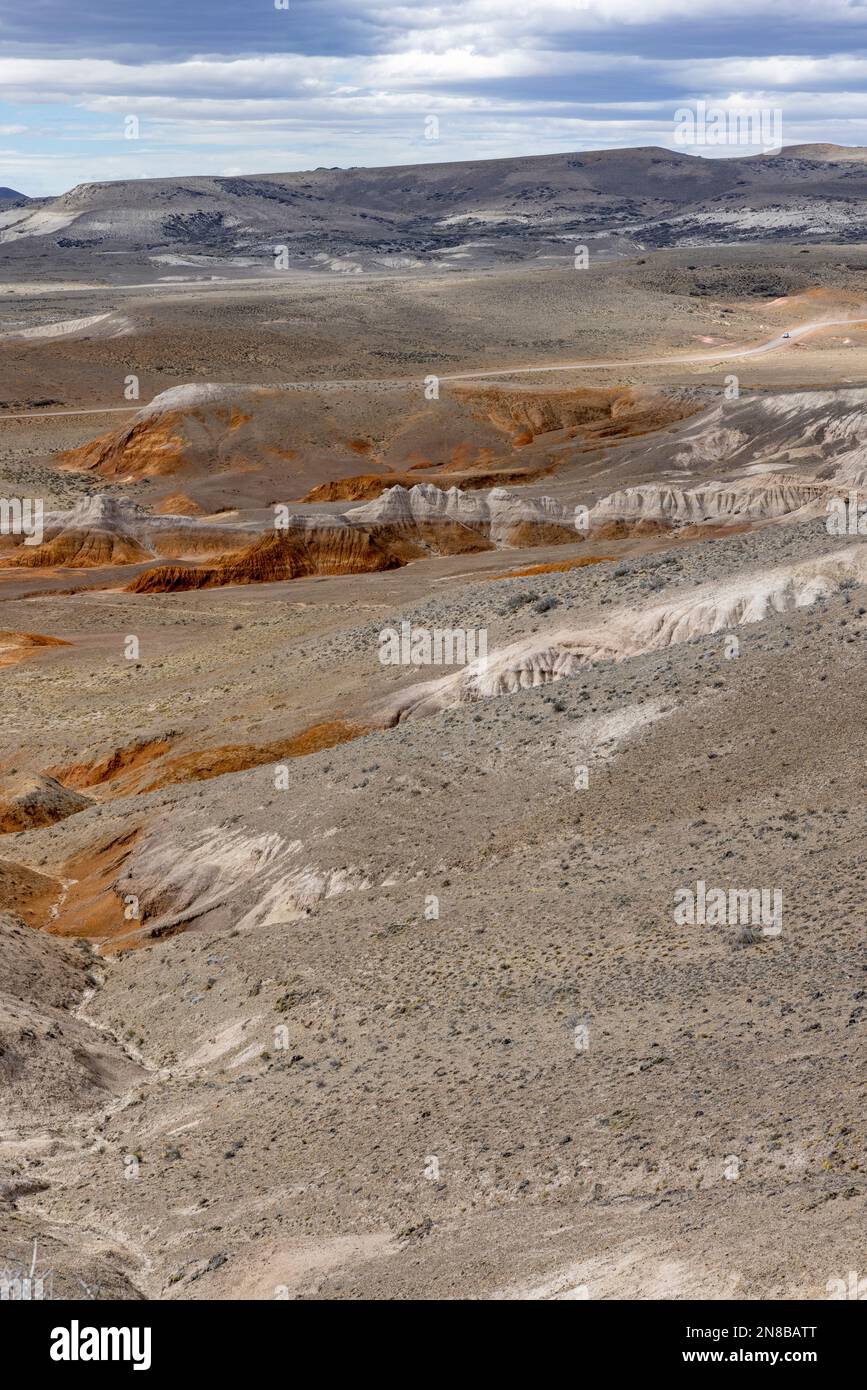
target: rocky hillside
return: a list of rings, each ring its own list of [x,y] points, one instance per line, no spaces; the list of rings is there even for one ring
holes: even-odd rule
[[[573,240],[656,246],[763,240],[858,241],[864,237],[867,160],[862,149],[798,145],[775,154],[713,159],[655,147],[384,168],[319,169],[282,174],[123,181],[79,185],[58,198],[35,200],[0,213],[0,243],[11,246],[43,237],[69,257],[106,249],[137,253],[154,267],[200,267],[218,260],[235,271],[273,273],[278,251],[283,259],[276,269],[311,269],[353,274],[362,270],[403,271],[426,268],[467,269],[508,259],[549,255]]]

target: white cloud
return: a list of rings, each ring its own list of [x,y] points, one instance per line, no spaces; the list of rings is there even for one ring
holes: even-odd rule
[[[867,43],[846,42],[857,24],[867,33],[867,6],[830,0],[819,10],[806,0],[767,0],[760,11],[748,0],[627,0],[540,0],[524,7],[499,0],[454,0],[402,5],[383,0],[315,0],[265,26],[272,45],[294,44],[308,50],[189,54],[189,33],[207,35],[219,51],[231,29],[243,30],[245,13],[218,2],[212,23],[193,24],[209,15],[195,0],[174,15],[168,0],[148,0],[158,13],[141,62],[110,57],[115,29],[87,12],[88,33],[94,32],[93,57],[57,56],[63,49],[41,47],[65,36],[33,36],[17,57],[0,57],[0,92],[5,103],[60,106],[74,112],[63,133],[53,136],[58,162],[17,150],[43,190],[57,169],[57,190],[79,180],[128,176],[128,169],[153,160],[157,173],[189,173],[200,158],[211,161],[206,171],[280,169],[323,163],[393,163],[631,144],[672,144],[673,112],[699,96],[715,104],[757,104],[783,108],[786,141],[861,139],[867,88]],[[115,150],[123,115],[141,118],[143,138]],[[438,144],[421,140],[420,121],[431,111],[439,115],[443,134]],[[9,140],[34,134],[21,124],[0,126]],[[806,32],[817,35],[814,52],[803,52]],[[770,39],[779,52],[763,52]]]

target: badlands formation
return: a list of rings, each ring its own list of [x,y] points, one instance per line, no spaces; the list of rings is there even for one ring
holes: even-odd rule
[[[851,199],[864,181],[862,154],[804,147],[774,156],[716,162],[645,149],[413,169],[87,185],[54,200],[5,199],[0,210],[0,720],[0,1258],[20,1265],[37,1240],[59,1296],[135,1299],[815,1299],[860,1263],[865,1206],[864,649],[867,584],[867,260]],[[261,263],[278,232],[293,248],[282,277]],[[751,912],[763,893],[782,895],[779,921]],[[571,263],[578,230],[593,248],[586,271]]]

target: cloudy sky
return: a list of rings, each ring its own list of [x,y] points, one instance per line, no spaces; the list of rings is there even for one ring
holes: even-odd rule
[[[867,143],[867,0],[764,0],[549,0],[152,0],[0,0],[0,181],[32,195],[57,193],[83,181],[196,173],[272,172],[328,165],[396,164],[646,144],[675,146],[673,112],[692,103],[782,110],[784,142]],[[438,117],[438,139],[429,139],[430,115]]]

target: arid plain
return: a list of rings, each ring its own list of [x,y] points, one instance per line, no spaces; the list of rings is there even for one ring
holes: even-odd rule
[[[654,149],[400,170],[94,185],[0,209],[0,496],[42,508],[39,535],[8,524],[0,538],[0,1081],[0,1257],[23,1264],[36,1239],[60,1295],[105,1298],[822,1298],[858,1264],[865,1210],[864,689],[867,451],[867,257],[860,220],[867,153],[803,146],[761,159],[707,161]],[[686,921],[677,904],[699,887],[746,894],[743,913]],[[751,893],[779,894],[780,912],[747,920]]]

